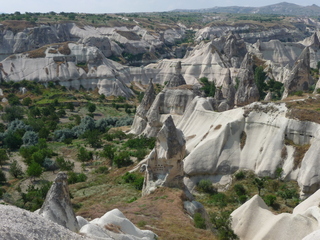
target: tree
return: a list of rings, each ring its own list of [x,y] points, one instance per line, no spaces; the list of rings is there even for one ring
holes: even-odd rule
[[[2,184],[6,182],[7,180],[5,175],[3,171],[0,169],[0,184]]]
[[[75,107],[74,109],[74,104],[72,102],[68,102],[66,105],[66,108],[70,110],[70,111],[74,111]]]
[[[78,152],[77,157],[78,160],[82,162],[86,162],[91,160],[92,158],[92,154],[93,156],[92,152],[88,151],[83,147],[81,147]]]
[[[34,161],[33,160],[27,169],[27,175],[32,178],[33,178],[33,181],[35,177],[40,177],[43,171],[42,167],[39,165],[41,164],[39,164]]]
[[[38,142],[38,134],[33,131],[29,131],[25,132],[25,133],[22,138],[23,142],[24,145],[27,146],[32,146],[37,144]]]
[[[18,106],[6,106],[4,110],[5,112],[6,113],[1,116],[4,121],[6,122],[10,122],[15,120],[16,119],[23,119],[24,109],[22,107]]]
[[[18,178],[23,175],[22,167],[20,166],[16,160],[15,160],[11,163],[10,167],[9,172],[13,177]]]
[[[215,88],[216,90],[215,83],[213,81],[211,82],[208,81],[208,78],[204,77],[200,78],[199,80],[204,86],[201,88],[204,92],[207,97],[214,97],[215,93]]]
[[[266,86],[265,81],[266,77],[266,73],[264,71],[263,67],[261,66],[255,68],[254,78],[260,95],[260,99],[262,99],[264,98],[266,94],[265,95],[264,89]]]
[[[9,131],[8,131],[5,138],[4,139],[4,145],[12,150],[19,149],[23,142],[21,137],[17,132]]]
[[[91,113],[95,112],[96,108],[96,105],[92,103],[89,103],[87,107],[89,112]]]
[[[2,167],[6,160],[9,160],[8,156],[6,152],[6,150],[1,148],[0,151],[0,166]]]
[[[130,159],[130,156],[128,152],[123,152],[125,151],[121,152],[116,155],[115,156],[113,160],[114,165],[118,167],[119,168],[131,165],[133,163]]]
[[[29,97],[27,97],[22,100],[22,105],[27,106],[29,106],[32,102],[31,98]]]
[[[114,156],[114,154],[116,150],[112,145],[106,145],[105,147],[104,145],[103,151],[99,154],[103,157],[107,158],[111,160],[113,160]]]
[[[260,196],[261,190],[262,189],[264,188],[264,184],[266,180],[265,178],[256,178],[253,180],[253,184],[256,185],[257,189],[258,188],[259,197]]]

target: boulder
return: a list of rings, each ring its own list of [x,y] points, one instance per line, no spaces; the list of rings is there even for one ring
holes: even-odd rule
[[[50,189],[47,194],[46,198],[39,212],[39,214],[45,218],[50,220],[62,226],[67,228],[72,231],[77,232],[79,231],[79,225],[72,207],[68,186],[67,179],[67,173],[59,172]]]
[[[56,223],[35,213],[30,212],[13,206],[8,206],[0,204],[0,212],[2,217],[0,219],[0,233],[1,239],[18,239],[22,240],[39,239],[53,240],[60,239],[84,240],[89,238],[84,237],[79,235]]]

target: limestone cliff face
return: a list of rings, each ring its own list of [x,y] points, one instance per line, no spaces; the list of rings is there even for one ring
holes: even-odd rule
[[[171,116],[169,116],[164,122],[162,127],[157,135],[157,139],[155,147],[148,157],[147,162],[145,178],[143,189],[143,195],[149,194],[157,188],[162,186],[184,188],[183,179],[184,172],[183,171],[183,159],[185,155],[185,140],[183,134],[180,130],[176,128]]]
[[[245,107],[231,110],[220,113],[213,111],[212,103],[207,99],[196,97],[189,105],[184,114],[176,125],[184,133],[186,140],[186,150],[189,154],[184,160],[185,183],[190,191],[203,178],[209,179],[214,183],[225,184],[230,181],[229,176],[239,169],[249,169],[261,176],[273,176],[278,166],[284,169],[282,178],[296,180],[300,186],[302,194],[309,194],[314,192],[320,187],[320,179],[318,175],[320,150],[318,133],[320,129],[320,125],[313,122],[295,120],[287,117],[290,112],[283,104],[270,104],[253,103]],[[302,157],[298,159],[295,146],[286,143],[285,139],[293,140],[295,144],[310,146]]]
[[[57,176],[46,197],[45,201],[42,206],[39,212],[43,217],[61,225],[67,228],[72,231],[77,232],[80,230],[79,226],[74,212],[72,206],[69,194],[67,179],[67,173],[60,172]]]

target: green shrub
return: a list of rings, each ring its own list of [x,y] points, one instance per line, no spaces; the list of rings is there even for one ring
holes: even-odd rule
[[[61,169],[59,170],[66,171],[72,171],[74,167],[74,163],[64,159],[63,157],[57,157],[56,162],[58,166]]]
[[[241,184],[235,184],[233,188],[236,193],[239,197],[245,195],[246,193],[246,191],[243,185]]]
[[[34,161],[32,161],[30,165],[28,167],[26,172],[28,176],[32,178],[39,177],[41,176],[39,175],[41,175],[43,171],[41,165]]]
[[[223,212],[218,212],[210,213],[210,219],[214,228],[217,230],[218,238],[221,240],[227,240],[238,239],[237,235],[235,235],[231,227],[231,220],[230,213],[232,212],[226,211],[221,211]]]
[[[240,171],[236,173],[235,176],[236,180],[241,180],[246,178],[246,175],[244,171]]]
[[[227,206],[228,200],[227,196],[223,193],[218,193],[214,194],[210,196],[210,200],[207,202],[210,204],[212,204],[219,207],[219,208],[223,208]]]
[[[80,147],[79,151],[78,149],[77,159],[82,162],[86,162],[91,160],[93,156],[93,153],[87,150],[83,147]]]
[[[126,174],[122,176],[122,180],[123,179],[125,183],[129,183],[133,185],[137,190],[142,190],[143,187],[144,177],[139,175],[135,173],[131,173],[127,172]]]
[[[109,168],[105,166],[101,166],[95,170],[96,173],[105,174],[107,174],[109,172]]]
[[[262,197],[264,198],[263,199],[265,203],[269,206],[273,206],[276,200],[276,196],[272,195],[266,195]]]
[[[197,185],[197,189],[202,192],[209,193],[214,193],[215,191],[215,189],[214,189],[210,180],[208,180],[202,179],[204,180],[200,180],[200,181]]]
[[[125,142],[124,146],[127,147],[136,149],[145,148],[153,149],[155,145],[156,139],[154,138],[150,138],[143,136],[139,136],[139,137],[127,140],[127,142]]]
[[[22,193],[21,195],[23,203],[23,206],[20,206],[28,210],[33,211],[34,211],[40,208],[41,207],[52,184],[51,182],[44,182],[46,183],[42,183],[37,189],[34,185],[29,185],[27,190],[26,193]]]
[[[21,177],[24,173],[23,174],[22,167],[18,164],[19,163],[15,160],[14,159],[10,166],[9,172],[13,177],[17,178]]]
[[[193,219],[194,217],[194,223],[196,228],[205,229],[206,229],[206,225],[205,220],[202,216],[201,213],[195,213]]]
[[[87,176],[83,173],[76,173],[71,171],[69,172],[68,173],[68,183],[70,184],[74,184],[80,182],[85,182],[87,180]]]
[[[128,152],[126,152],[122,151],[117,154],[116,153],[113,160],[113,164],[117,167],[119,168],[131,165],[133,163]]]
[[[0,169],[0,184],[4,184],[7,180],[4,172]]]

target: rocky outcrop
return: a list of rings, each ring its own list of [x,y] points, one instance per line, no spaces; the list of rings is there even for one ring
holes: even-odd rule
[[[237,79],[239,82],[239,86],[235,96],[235,105],[239,106],[243,106],[259,100],[260,97],[258,89],[255,83],[254,77],[253,64],[253,57],[251,54],[247,54],[244,59],[241,65],[240,70],[238,74]]]
[[[135,116],[133,123],[131,127],[131,132],[134,134],[140,134],[146,128],[148,119],[147,119],[146,115],[151,106],[155,99],[156,95],[153,84],[152,79],[151,79],[147,88],[144,94],[144,96],[140,104],[137,108]]]
[[[308,47],[303,50],[303,51],[295,63],[295,64],[288,78],[284,80],[284,85],[285,89],[283,94],[283,98],[285,98],[291,93],[297,91],[307,91],[312,84],[314,84],[314,81],[310,74],[310,51]]]
[[[186,140],[186,150],[189,154],[184,160],[185,184],[191,192],[201,179],[208,179],[213,182],[225,186],[229,184],[231,180],[230,176],[239,169],[250,169],[260,176],[274,176],[275,170],[279,167],[283,168],[283,178],[297,181],[303,194],[307,195],[316,191],[320,185],[320,179],[317,173],[319,168],[320,142],[317,134],[320,129],[320,125],[316,123],[289,118],[290,112],[284,104],[278,104],[270,103],[266,104],[258,103],[253,103],[245,107],[218,113],[213,110],[213,100],[196,97],[189,105],[176,125],[184,133]],[[305,154],[301,153],[294,145],[286,144],[285,139],[293,140],[296,145],[307,146]],[[300,158],[295,157],[300,154]]]
[[[120,240],[125,239],[146,240],[153,240],[157,239],[157,235],[151,231],[147,230],[141,230],[135,226],[132,222],[125,217],[122,212],[117,209],[113,209],[105,214],[101,218],[97,218],[84,225],[79,232],[83,235],[89,237],[93,239],[100,239],[113,240],[111,239]]]
[[[269,210],[267,205],[263,201],[260,196],[256,195],[250,199],[250,200],[231,213],[232,221],[232,228],[241,240],[270,239],[281,239],[285,240],[298,239],[302,239],[309,234],[319,229],[320,214],[320,210],[318,206],[309,208],[308,210],[299,214],[292,213],[294,214],[284,213],[275,215]]]
[[[77,232],[79,231],[79,226],[74,212],[72,206],[68,187],[67,178],[67,174],[60,171],[57,176],[53,183],[39,212],[39,214],[45,218],[54,222],[72,231]]]
[[[181,69],[182,69],[181,65],[181,61],[179,61],[175,67],[175,72],[173,76],[166,85],[166,88],[170,88],[177,87],[181,85],[186,85],[186,81],[185,80],[181,74]]]
[[[1,214],[0,223],[0,233],[1,239],[18,239],[22,240],[41,239],[51,240],[62,239],[83,240],[90,239],[83,236],[81,236],[54,222],[53,222],[48,219],[44,218],[39,215],[13,206],[9,206],[0,204],[0,210]]]
[[[108,96],[112,95],[129,97],[133,95],[132,91],[128,86],[133,81],[141,82],[143,84],[147,84],[150,78],[153,78],[159,71],[155,69],[148,69],[131,67],[127,67],[107,59],[101,51],[97,47],[89,46],[82,44],[65,43],[61,44],[50,45],[28,53],[14,55],[2,61],[1,75],[1,79],[5,81],[19,81],[26,79],[33,81],[37,81],[45,84],[50,81],[54,81],[68,88],[78,89],[82,86],[86,89],[93,89],[98,88],[100,94]]]
[[[155,147],[149,155],[147,161],[144,185],[143,186],[143,196],[152,192],[158,187],[164,186],[169,187],[176,187],[184,189],[183,178],[184,173],[183,170],[183,159],[185,155],[185,141],[183,133],[175,127],[175,125],[171,116],[169,116],[164,122],[162,127],[157,135],[157,139]]]

